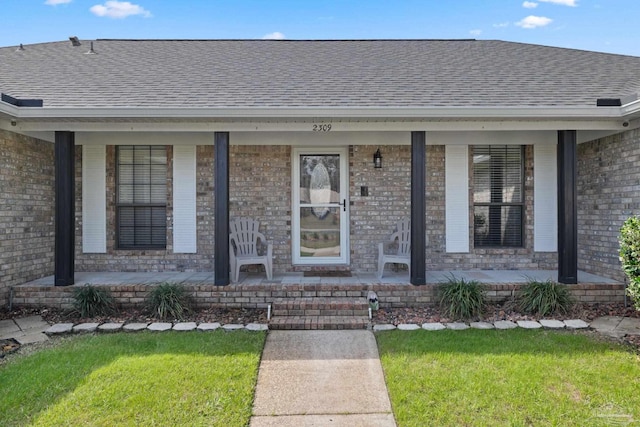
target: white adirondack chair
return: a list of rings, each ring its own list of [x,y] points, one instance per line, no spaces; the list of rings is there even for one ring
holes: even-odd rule
[[[259,232],[259,222],[250,218],[238,218],[231,221],[229,225],[230,233],[230,260],[231,278],[233,282],[237,282],[239,277],[240,267],[243,265],[253,265],[260,264],[264,266],[268,281],[272,280],[273,252],[273,244],[267,242],[264,235]],[[266,245],[266,254],[260,254],[259,247]],[[261,246],[257,243],[261,240]]]
[[[396,226],[396,230],[390,237],[389,241],[384,243],[379,243],[378,252],[378,278],[382,280],[385,264],[389,263],[406,264],[410,269],[410,262],[411,250],[410,246],[411,238],[411,230],[410,219],[405,219],[398,222]]]

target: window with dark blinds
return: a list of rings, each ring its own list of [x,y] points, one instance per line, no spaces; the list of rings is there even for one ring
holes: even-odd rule
[[[140,249],[144,248],[155,249],[164,249],[166,245],[166,210],[167,188],[167,169],[166,148],[162,146],[117,146],[117,225],[118,247],[122,249]]]
[[[490,146],[473,146],[473,173],[474,185],[473,192],[474,214],[474,247],[523,247],[524,179],[524,151],[522,146],[508,145],[492,145]]]

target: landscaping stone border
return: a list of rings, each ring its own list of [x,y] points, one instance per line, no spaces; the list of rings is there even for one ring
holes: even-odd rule
[[[220,329],[227,331],[243,330],[252,331],[265,331],[269,330],[268,324],[252,323],[246,325],[238,324],[229,324],[211,323],[181,322],[172,323],[167,322],[139,323],[134,322],[130,323],[105,323],[101,324],[93,323],[81,323],[77,324],[69,323],[60,323],[52,325],[43,332],[47,335],[60,335],[91,332],[106,333],[118,331],[137,332],[145,330],[155,332],[163,332],[171,330],[178,331],[198,331],[205,332]]]
[[[236,324],[181,322],[171,323],[167,322],[139,323],[131,323],[106,323],[102,324],[92,323],[82,323],[78,324],[68,323],[60,323],[50,326],[44,333],[48,335],[57,335],[75,333],[98,332],[102,333],[123,330],[129,332],[134,332],[146,330],[156,332],[162,332],[171,330],[178,331],[199,331],[203,332],[221,329],[227,331],[243,330],[252,331],[269,331],[269,324],[251,323],[246,325]],[[410,331],[423,329],[428,331],[477,329],[484,330],[496,329],[501,330],[520,328],[527,329],[538,329],[542,328],[549,329],[586,329],[590,327],[589,323],[579,319],[573,319],[564,321],[553,320],[529,321],[520,321],[516,323],[508,321],[484,322],[461,322],[445,323],[433,322],[421,324],[401,324],[396,326],[391,324],[381,324],[373,325],[372,330],[376,332],[395,330]]]
[[[580,319],[573,319],[564,321],[555,320],[527,321],[519,321],[516,323],[509,321],[497,321],[493,323],[487,322],[474,322],[468,323],[460,322],[448,323],[444,324],[437,322],[423,323],[422,325],[412,324],[401,324],[397,326],[390,324],[379,324],[373,326],[373,331],[377,332],[393,330],[416,330],[421,329],[429,331],[452,330],[465,330],[470,328],[486,330],[491,329],[505,330],[518,328],[527,329],[538,329],[542,328],[549,329],[586,329],[590,328],[590,324]]]

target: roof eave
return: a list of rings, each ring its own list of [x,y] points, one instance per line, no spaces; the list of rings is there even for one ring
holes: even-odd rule
[[[640,113],[640,100],[621,107],[462,107],[236,107],[96,107],[62,107],[22,108],[0,103],[0,112],[17,119],[132,119],[206,119],[210,118],[235,119],[269,118],[273,119],[296,118],[319,118],[424,119],[457,120],[461,119],[504,120],[515,119],[519,120],[598,119],[608,120]]]
[[[624,119],[629,120],[634,120],[640,118],[640,99],[628,103],[620,107],[621,114]]]

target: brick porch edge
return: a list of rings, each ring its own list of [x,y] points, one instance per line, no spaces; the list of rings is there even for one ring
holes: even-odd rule
[[[424,286],[416,286],[409,284],[292,284],[231,285],[220,287],[211,284],[183,283],[187,290],[191,292],[197,308],[219,307],[236,308],[264,308],[278,298],[322,297],[357,298],[367,296],[368,290],[376,291],[382,308],[416,307],[435,304],[436,300],[435,296],[436,284],[428,284]],[[20,285],[13,288],[13,305],[19,307],[34,307],[67,308],[71,307],[73,289],[83,284],[77,284],[72,286],[62,287],[39,285]],[[624,301],[625,284],[577,284],[568,286],[575,300],[584,303],[611,303]],[[109,285],[101,284],[107,288],[122,308],[139,307],[144,303],[152,284]],[[506,300],[516,295],[523,283],[502,284],[485,284],[489,301],[498,302]]]

